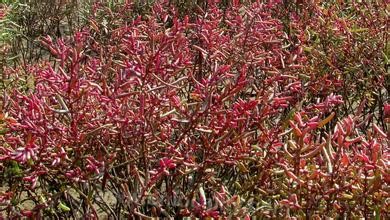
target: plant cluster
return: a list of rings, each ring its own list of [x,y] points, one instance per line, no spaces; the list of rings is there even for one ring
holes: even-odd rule
[[[114,5],[100,1],[90,5],[86,25],[67,37],[43,36],[39,42],[55,58],[27,64],[20,68],[6,68],[2,77],[13,85],[2,94],[0,122],[0,175],[4,192],[0,192],[0,210],[7,217],[34,217],[49,216],[61,218],[134,217],[192,217],[205,218],[258,216],[264,218],[328,217],[337,218],[384,218],[389,215],[389,126],[390,121],[387,20],[386,0],[371,3],[334,1],[283,1],[277,0],[245,2],[209,0],[191,4],[191,9],[178,7],[180,1],[160,1],[149,4],[146,12],[137,14],[139,4],[128,1]]]

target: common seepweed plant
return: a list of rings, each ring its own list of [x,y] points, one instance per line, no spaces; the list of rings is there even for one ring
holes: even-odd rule
[[[353,32],[342,29],[337,17],[329,15],[332,11],[342,13],[344,9],[304,1],[294,4],[283,1],[259,1],[243,4],[237,1],[221,6],[218,1],[207,1],[206,7],[194,7],[192,14],[182,14],[170,1],[157,1],[147,14],[131,17],[132,3],[124,3],[114,10],[102,3],[93,5],[88,24],[70,37],[60,38],[43,37],[41,43],[56,59],[55,63],[47,61],[29,65],[27,69],[33,85],[28,89],[17,87],[2,96],[0,164],[3,191],[0,195],[2,215],[9,217],[99,218],[104,216],[144,218],[148,217],[247,218],[254,216],[266,218],[331,217],[352,217],[380,218],[388,215],[389,180],[388,123],[389,114],[388,93],[382,56],[352,57],[360,55],[360,43],[367,39],[360,34],[376,34],[382,30],[377,26]],[[343,68],[358,66],[361,60],[371,72],[342,72]],[[376,91],[377,95],[359,95],[362,84]],[[18,80],[18,69],[7,69],[6,77]],[[373,6],[369,11],[383,23],[381,10]],[[335,38],[323,36],[331,30],[336,31]],[[369,45],[384,45],[383,37]],[[366,25],[356,14],[356,25]],[[367,74],[364,83],[354,78]],[[357,10],[364,6],[352,4]]]

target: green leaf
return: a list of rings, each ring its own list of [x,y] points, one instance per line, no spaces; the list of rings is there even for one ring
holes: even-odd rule
[[[64,212],[69,212],[71,209],[66,205],[64,203],[60,202],[58,205],[58,208],[62,210]]]
[[[0,130],[0,135],[3,135],[7,133],[8,129],[6,128]]]
[[[9,165],[6,169],[5,172],[6,176],[11,177],[21,177],[23,172],[22,171],[19,166],[19,164],[15,161],[11,161]]]
[[[368,28],[354,28],[350,30],[350,32],[355,33],[365,32],[368,31]]]
[[[388,64],[386,65],[390,64],[390,61],[386,53],[382,51],[383,57],[384,55],[385,63],[386,64]]]
[[[378,205],[375,209],[375,210],[374,214],[375,212],[374,217],[375,215],[374,219],[376,220],[380,220],[381,219],[380,216],[381,218],[380,208]]]

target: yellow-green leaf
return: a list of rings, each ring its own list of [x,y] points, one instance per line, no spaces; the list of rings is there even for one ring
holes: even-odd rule
[[[58,208],[65,212],[69,212],[71,210],[68,206],[61,202],[58,204]]]

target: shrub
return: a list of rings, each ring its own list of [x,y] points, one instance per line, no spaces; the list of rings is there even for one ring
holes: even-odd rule
[[[384,62],[378,54],[363,58],[351,56],[360,54],[360,42],[383,30],[368,24],[367,37],[337,29],[335,36],[327,36],[339,19],[324,14],[332,10],[315,3],[289,4],[279,1],[258,2],[242,4],[238,1],[222,4],[209,0],[205,8],[194,6],[193,15],[187,15],[167,1],[159,1],[151,5],[150,12],[139,16],[131,13],[135,4],[127,3],[110,7],[102,3],[92,5],[88,25],[68,38],[43,38],[41,42],[56,59],[55,63],[46,61],[29,65],[27,69],[32,86],[17,86],[3,96],[1,123],[2,135],[0,151],[1,171],[6,191],[0,195],[0,201],[8,217],[38,216],[95,218],[104,214],[116,218],[121,216],[134,217],[242,217],[257,216],[267,218],[328,216],[333,217],[378,217],[388,215],[388,138],[385,121],[388,109],[383,98],[389,93],[384,86],[386,74],[380,66]],[[358,79],[366,72],[335,72],[337,64],[346,69],[357,66],[365,60],[370,71],[362,83]],[[372,100],[358,93],[364,83],[365,91],[383,87],[370,111],[365,110]],[[18,69],[7,69],[6,77],[22,84]],[[306,17],[312,8],[319,18],[308,21]],[[370,11],[384,21],[379,9],[373,6]],[[384,37],[366,46],[384,45]],[[311,31],[318,36],[319,41],[307,36]],[[350,41],[341,41],[344,35],[352,36]],[[358,27],[367,24],[356,18]],[[325,57],[321,54],[323,50],[332,50]],[[355,39],[358,48],[350,48]],[[283,10],[292,12],[287,15],[280,14]],[[325,26],[317,25],[325,19]]]

